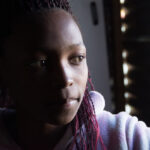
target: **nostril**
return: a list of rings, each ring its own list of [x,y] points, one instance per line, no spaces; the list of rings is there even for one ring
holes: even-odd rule
[[[53,82],[55,87],[59,89],[72,86],[73,84],[73,80],[72,79],[64,80],[62,78],[58,80],[54,82]]]

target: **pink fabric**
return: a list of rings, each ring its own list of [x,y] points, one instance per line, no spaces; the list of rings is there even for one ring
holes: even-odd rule
[[[111,113],[104,110],[105,103],[104,100],[103,96],[99,93],[94,91],[90,92],[90,93],[92,97],[96,111],[96,114],[97,118],[100,128],[100,132],[104,143],[107,149],[108,150],[150,150],[150,128],[147,127],[144,122],[138,121],[137,117],[133,117],[124,112],[122,112],[118,114],[111,114]],[[1,117],[0,118],[0,150],[20,150],[20,149],[9,135],[4,125],[3,124]],[[58,143],[54,149],[55,150],[65,150],[65,147],[71,143],[73,139],[72,135],[71,134],[71,129],[69,126],[67,130],[63,137]],[[96,146],[98,150],[102,150],[100,143]],[[0,113],[4,110],[0,109]],[[74,145],[74,150],[76,150],[76,148]]]
[[[121,112],[118,114],[113,114],[107,111],[104,111],[105,103],[103,96],[99,93],[95,91],[91,91],[90,94],[94,103],[97,118],[100,128],[100,133],[107,150],[150,150],[150,128],[147,127],[144,122],[140,121],[138,121],[137,117],[133,117],[129,115],[125,112]],[[64,144],[65,145],[70,144],[71,140],[67,142],[66,140],[64,143],[63,138],[60,143],[59,142],[55,150],[61,150]],[[102,150],[100,143],[96,146],[98,150]],[[67,136],[69,137],[70,132],[68,131],[66,135],[63,137]],[[75,147],[74,146],[74,150],[77,148]]]

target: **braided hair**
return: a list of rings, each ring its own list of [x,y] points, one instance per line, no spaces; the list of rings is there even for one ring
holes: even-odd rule
[[[79,109],[75,117],[71,123],[70,122],[72,129],[72,133],[74,137],[73,141],[67,148],[67,150],[72,150],[75,145],[77,150],[96,150],[99,141],[101,145],[102,144],[103,149],[105,149],[105,147],[101,138],[99,126],[96,119],[94,106],[91,98],[89,93],[89,89],[94,89],[93,85],[92,84],[91,79],[89,76],[88,81],[89,85],[87,85],[83,99],[83,100]],[[15,17],[24,15],[37,12],[44,10],[49,10],[55,8],[59,8],[64,10],[71,14],[72,14],[70,6],[68,1],[66,0],[1,0],[0,3],[0,14],[2,22],[0,29],[0,56],[1,56],[3,52],[2,45],[5,38],[6,37],[11,33],[11,23]],[[0,91],[1,100],[0,101],[0,105],[7,108],[12,105],[11,101],[9,101],[9,97],[7,96],[6,92],[7,91],[3,92]],[[77,142],[77,138],[78,136],[78,140]],[[83,127],[84,124],[84,129]]]

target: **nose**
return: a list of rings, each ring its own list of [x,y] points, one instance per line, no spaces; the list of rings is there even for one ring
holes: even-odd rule
[[[59,64],[56,68],[56,73],[57,71],[56,76],[56,84],[55,85],[59,88],[63,88],[72,86],[74,82],[73,80],[71,68],[70,69],[69,65],[61,63],[62,64]]]

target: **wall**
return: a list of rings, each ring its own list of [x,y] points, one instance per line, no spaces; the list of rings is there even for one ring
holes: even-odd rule
[[[113,110],[113,106],[111,100],[110,84],[107,55],[107,50],[105,32],[104,16],[103,11],[103,7],[102,0],[95,0],[96,4],[97,4],[98,14],[99,24],[95,26],[92,21],[91,11],[90,6],[90,2],[93,0],[70,0],[71,5],[72,7],[73,13],[76,17],[80,25],[81,30],[83,35],[84,42],[86,46],[87,50],[87,56],[89,69],[92,76],[93,82],[96,90],[102,93],[104,97],[106,102],[106,106],[105,109],[111,111]]]

